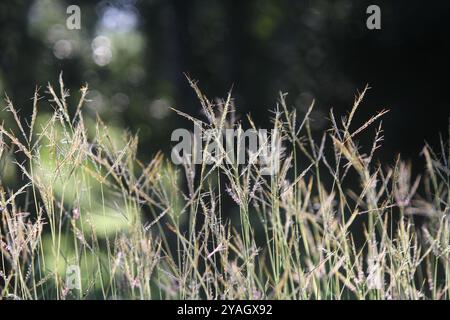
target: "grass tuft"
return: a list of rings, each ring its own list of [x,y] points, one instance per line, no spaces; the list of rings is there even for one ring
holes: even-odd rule
[[[287,106],[285,94],[281,94],[273,118],[273,129],[281,134],[282,148],[272,151],[281,155],[281,162],[272,175],[264,175],[255,153],[248,152],[248,164],[235,164],[221,138],[224,128],[240,129],[245,123],[237,121],[231,93],[223,100],[212,102],[201,92],[195,81],[188,80],[199,98],[204,120],[176,111],[209,133],[207,140],[217,142],[216,153],[203,147],[204,164],[196,165],[185,161],[182,166],[175,166],[159,152],[148,164],[137,158],[138,137],[125,132],[120,136],[98,118],[95,122],[82,116],[88,87],[81,88],[79,103],[72,108],[68,103],[69,94],[60,76],[58,91],[48,84],[47,100],[52,107],[50,112],[38,106],[41,99],[37,88],[33,98],[33,111],[30,121],[23,120],[11,100],[6,98],[7,110],[15,121],[11,127],[0,126],[0,297],[4,299],[357,299],[448,299],[450,295],[450,233],[449,229],[450,183],[450,149],[444,142],[438,154],[426,145],[422,152],[427,168],[420,177],[413,177],[411,166],[399,158],[390,166],[382,166],[374,160],[383,139],[381,120],[387,111],[381,111],[362,124],[353,123],[368,87],[357,95],[349,115],[340,119],[330,110],[330,127],[317,142],[310,129],[312,104],[303,118]],[[20,176],[20,185],[12,189],[7,187],[7,171],[12,169]],[[369,150],[359,146],[356,138],[372,132],[374,138]],[[246,122],[251,129],[257,127],[249,117]]]

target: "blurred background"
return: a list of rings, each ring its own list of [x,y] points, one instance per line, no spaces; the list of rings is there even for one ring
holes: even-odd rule
[[[356,92],[368,84],[372,87],[356,119],[362,121],[385,107],[392,111],[384,117],[385,140],[383,149],[379,154],[380,160],[392,163],[397,153],[413,160],[422,170],[419,154],[425,140],[438,147],[440,131],[446,137],[449,116],[450,52],[450,1],[435,1],[426,4],[422,1],[329,1],[317,0],[303,1],[269,0],[249,1],[117,0],[113,1],[14,0],[0,2],[0,93],[7,93],[19,109],[22,116],[30,117],[32,104],[30,100],[37,85],[44,89],[48,81],[55,84],[61,71],[74,103],[79,97],[79,88],[87,82],[91,91],[85,112],[92,118],[97,112],[110,126],[140,134],[140,156],[147,161],[158,150],[169,152],[171,131],[181,126],[192,127],[168,108],[174,107],[195,116],[199,116],[199,104],[183,73],[197,80],[208,97],[224,97],[232,86],[238,113],[250,113],[260,127],[268,127],[271,113],[276,104],[279,91],[288,92],[288,104],[303,115],[314,98],[317,106],[313,114],[315,131],[320,132],[329,127],[328,112],[332,106],[337,115],[345,115],[350,109]],[[366,7],[375,3],[381,7],[381,30],[368,30],[366,26]],[[67,7],[76,3],[81,9],[81,30],[66,29]],[[1,121],[9,121],[3,111]],[[1,110],[7,105],[1,101]]]
[[[429,2],[419,1],[314,0],[304,1],[272,0],[192,0],[113,0],[109,1],[75,0],[2,0],[0,4],[0,94],[9,96],[19,110],[21,118],[30,119],[34,89],[39,86],[42,96],[49,81],[57,88],[60,71],[71,94],[70,101],[74,110],[80,96],[79,88],[88,82],[90,90],[84,112],[89,121],[99,115],[118,136],[124,129],[140,135],[139,158],[148,162],[159,149],[169,155],[171,146],[170,135],[175,128],[184,127],[192,130],[192,124],[175,114],[170,106],[200,118],[200,105],[184,74],[198,80],[201,88],[209,98],[222,97],[232,88],[237,112],[242,116],[249,112],[258,126],[267,129],[280,92],[288,92],[287,101],[302,117],[314,99],[316,107],[312,115],[314,133],[319,136],[329,127],[329,111],[332,107],[339,118],[350,111],[356,93],[368,83],[371,88],[354,120],[360,124],[382,109],[392,110],[383,119],[385,142],[376,155],[384,165],[392,164],[397,154],[412,161],[416,173],[423,173],[424,163],[420,154],[426,140],[438,150],[440,132],[448,140],[450,67],[450,2],[446,0]],[[89,213],[100,237],[114,235],[117,228],[126,228],[126,222],[120,215],[126,206],[118,201],[114,194],[107,194],[107,216],[102,201],[103,192],[99,184],[92,183],[82,192],[92,194],[94,201],[78,195],[78,190],[66,190],[62,186],[76,184],[58,180],[53,187],[56,195],[79,207],[83,214]],[[0,161],[0,188],[13,189],[23,185],[23,175],[12,163],[15,155],[7,154]],[[381,9],[381,30],[368,30],[366,7],[376,3]],[[69,30],[66,25],[67,7],[77,5],[81,10],[81,30]],[[12,115],[4,110],[8,103],[0,99],[0,122],[14,129]],[[43,121],[53,111],[49,103],[41,100],[38,122]],[[360,136],[360,145],[371,145],[375,128],[371,127],[368,133]],[[49,160],[42,164],[42,175],[55,172],[56,165]],[[48,233],[44,238],[46,262],[53,258]],[[67,237],[68,248],[63,252],[69,257],[74,253],[73,240]],[[239,211],[235,205],[227,211],[238,219]],[[42,151],[42,159],[51,158]],[[67,213],[73,208],[66,204]]]

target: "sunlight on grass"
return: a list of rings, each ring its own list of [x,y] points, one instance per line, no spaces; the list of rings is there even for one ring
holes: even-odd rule
[[[207,145],[202,146],[201,154],[212,162],[196,164],[186,159],[176,166],[159,152],[147,164],[137,158],[138,136],[109,127],[98,118],[94,121],[83,116],[87,87],[80,88],[80,102],[72,108],[67,101],[68,94],[61,77],[58,90],[49,85],[47,89],[53,112],[48,114],[38,108],[39,94],[35,94],[31,119],[21,120],[11,100],[6,108],[15,122],[14,128],[0,127],[0,207],[1,213],[0,237],[2,297],[29,299],[174,299],[448,299],[450,295],[450,231],[449,227],[450,189],[450,147],[443,140],[438,153],[425,146],[422,152],[427,168],[421,176],[414,176],[410,165],[399,157],[389,166],[379,164],[375,156],[383,140],[381,120],[389,112],[383,109],[361,124],[353,120],[369,87],[357,95],[349,113],[339,118],[330,110],[330,127],[318,142],[312,137],[310,119],[314,106],[310,106],[303,118],[287,108],[284,93],[280,95],[272,123],[273,129],[282,134],[282,146],[267,156],[280,156],[280,165],[272,168],[271,175],[264,174],[262,162],[235,163],[222,160],[229,156],[221,138],[223,128],[257,127],[251,120],[237,122],[232,97],[213,103],[203,95],[194,81],[189,80],[201,103],[203,115],[199,120],[176,110],[179,115],[197,123],[202,122],[202,131],[219,146],[213,155]],[[6,187],[15,170],[21,173],[21,187],[11,190]],[[73,286],[69,279],[73,270],[80,270],[80,288]],[[362,134],[372,137],[372,145],[360,147],[357,140]]]

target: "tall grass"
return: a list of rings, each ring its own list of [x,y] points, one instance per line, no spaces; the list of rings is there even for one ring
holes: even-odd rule
[[[137,159],[138,137],[127,132],[117,134],[98,118],[94,121],[83,115],[88,87],[81,88],[79,104],[68,106],[68,93],[61,78],[58,91],[48,84],[46,109],[42,110],[39,92],[34,95],[32,117],[23,120],[9,98],[5,102],[14,124],[0,127],[0,204],[1,216],[0,239],[0,297],[8,299],[356,299],[448,299],[450,295],[449,205],[450,201],[450,149],[443,143],[439,154],[425,146],[422,153],[427,168],[421,177],[413,177],[410,165],[399,158],[388,167],[376,163],[376,152],[384,138],[380,119],[387,111],[381,111],[363,124],[354,123],[355,116],[368,88],[357,95],[349,114],[341,118],[329,111],[330,127],[317,142],[312,136],[310,115],[313,105],[303,117],[287,107],[286,96],[281,93],[273,118],[273,128],[280,132],[283,142],[282,149],[272,151],[282,155],[281,162],[272,176],[262,175],[260,163],[250,154],[248,164],[238,165],[231,161],[221,161],[230,156],[219,138],[225,128],[239,128],[245,124],[257,129],[252,120],[237,122],[232,97],[212,103],[202,94],[194,81],[190,82],[200,101],[204,117],[200,119],[175,111],[214,133],[209,139],[219,142],[219,151],[212,155],[206,147],[202,151],[205,159],[212,160],[212,164],[194,165],[187,161],[181,166],[175,166],[159,152],[148,164]],[[20,172],[21,186],[11,189],[5,185],[6,166]],[[370,134],[375,138],[368,149],[357,145],[358,136]]]

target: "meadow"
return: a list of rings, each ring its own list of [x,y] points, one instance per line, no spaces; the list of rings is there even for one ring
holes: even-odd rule
[[[358,93],[347,114],[328,113],[329,128],[317,139],[311,129],[313,103],[305,114],[299,115],[295,108],[289,108],[288,95],[281,93],[273,111],[272,128],[281,134],[282,145],[272,152],[280,162],[271,175],[265,175],[254,152],[249,153],[247,162],[228,161],[230,156],[221,136],[222,130],[243,128],[259,129],[249,116],[238,121],[231,91],[224,99],[210,100],[201,91],[194,80],[188,80],[198,97],[202,118],[172,110],[210,133],[207,138],[218,143],[213,154],[206,146],[202,150],[203,162],[183,161],[177,166],[163,153],[156,153],[151,161],[144,162],[138,158],[139,136],[128,131],[120,132],[111,129],[99,118],[86,117],[83,112],[89,96],[87,85],[74,95],[80,100],[75,106],[68,103],[69,94],[61,78],[58,84],[36,92],[32,101],[32,115],[22,115],[7,97],[5,105],[11,121],[2,121],[0,128],[0,298],[6,299],[450,299],[450,232],[449,228],[450,188],[450,147],[443,137],[438,151],[425,144],[420,156],[426,165],[416,177],[408,161],[399,157],[386,164],[377,162],[377,152],[383,141],[382,119],[390,114],[384,109],[364,122],[357,124],[355,117],[364,102],[368,86]],[[12,171],[21,176],[21,185],[11,188],[3,182]],[[373,137],[370,145],[360,147],[358,140],[362,135]]]

